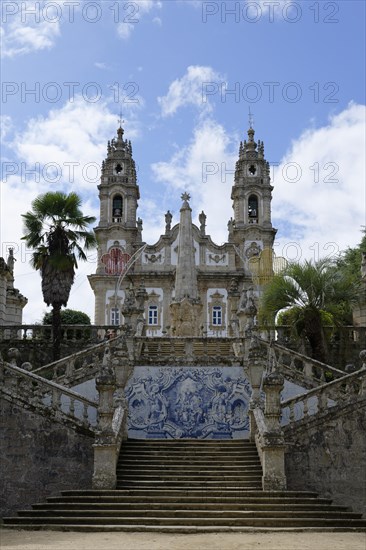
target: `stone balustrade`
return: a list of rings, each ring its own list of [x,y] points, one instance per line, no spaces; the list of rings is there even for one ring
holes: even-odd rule
[[[97,421],[97,403],[73,391],[17,366],[1,361],[0,366],[0,392],[3,398],[14,404],[49,417],[53,420],[88,434],[94,434]]]
[[[316,387],[328,381],[344,376],[344,372],[331,366],[306,356],[283,346],[275,342],[269,342],[260,338],[261,343],[271,350],[276,364],[276,368],[284,375],[286,379],[294,383],[309,389]]]
[[[334,411],[336,407],[340,408],[366,398],[366,363],[365,366],[356,372],[346,375],[341,378],[311,390],[306,393],[287,400],[281,403],[282,411],[282,426],[291,428],[294,423],[308,420],[317,415],[323,415]]]
[[[366,348],[366,327],[355,326],[349,325],[350,326],[333,327],[329,326],[325,327],[325,331],[328,336],[328,362],[337,368],[343,369],[348,364],[353,363],[357,363],[358,356],[361,350]],[[301,340],[304,349],[308,348],[308,351],[304,351],[305,354],[310,353],[309,345],[305,339],[292,339],[293,327],[284,325],[268,328],[262,333],[267,334],[276,334],[276,339],[277,343],[288,348],[297,349]]]
[[[6,340],[49,341],[52,339],[52,325],[42,325],[33,324],[29,325],[0,325],[0,342]],[[62,325],[62,333],[61,340],[72,342],[78,341],[99,342],[104,340],[105,336],[108,331],[118,331],[122,329],[113,325]]]
[[[94,378],[100,369],[106,350],[110,352],[124,336],[120,335],[110,340],[106,340],[99,344],[95,345],[34,370],[34,373],[47,379],[52,379],[53,381],[66,386],[73,386]]]

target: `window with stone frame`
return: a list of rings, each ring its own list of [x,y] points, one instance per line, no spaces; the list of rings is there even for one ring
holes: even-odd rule
[[[212,325],[215,326],[222,326],[222,307],[220,306],[213,306],[212,311]]]
[[[110,313],[110,321],[111,325],[114,325],[119,326],[120,324],[120,312],[118,308],[111,308]]]
[[[147,304],[145,312],[145,317],[147,320],[147,327],[154,331],[162,328],[162,297],[153,290],[148,293],[148,297]]]
[[[158,306],[152,305],[150,305],[148,309],[148,325],[150,326],[154,326],[158,325]]]
[[[208,326],[209,330],[214,332],[219,331],[225,329],[226,323],[226,307],[225,296],[218,291],[220,290],[215,290],[217,291],[208,298]]]
[[[123,200],[122,195],[118,194],[113,197],[112,204],[112,220],[114,223],[118,223],[122,222],[123,210]]]
[[[107,326],[109,324],[119,326],[123,324],[123,317],[121,314],[121,305],[122,298],[118,295],[117,300],[114,295],[108,297],[106,303],[106,317],[105,317]]]

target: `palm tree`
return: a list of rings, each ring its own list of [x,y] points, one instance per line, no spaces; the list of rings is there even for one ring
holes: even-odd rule
[[[25,234],[22,238],[26,241],[27,246],[34,249],[31,262],[32,266],[41,273],[42,281],[42,291],[45,303],[53,308],[52,322],[53,328],[53,359],[56,360],[60,358],[61,323],[60,313],[61,307],[67,305],[77,266],[77,258],[86,261],[87,257],[84,251],[96,247],[96,241],[94,233],[87,231],[88,224],[95,222],[95,218],[91,216],[84,216],[80,209],[81,199],[76,193],[67,194],[59,191],[55,192],[48,192],[37,197],[32,203],[32,210],[21,216],[24,218]]]
[[[337,269],[334,263],[327,258],[316,262],[306,261],[302,264],[298,263],[291,263],[279,274],[274,276],[265,289],[262,297],[260,309],[260,316],[262,320],[272,322],[276,314],[282,310],[292,308],[292,312],[296,331],[299,336],[304,335],[309,342],[312,352],[312,357],[326,363],[327,355],[326,340],[323,326],[325,317],[324,312],[331,314],[335,324],[340,324],[347,310],[357,299],[358,292],[356,284],[341,270]]]

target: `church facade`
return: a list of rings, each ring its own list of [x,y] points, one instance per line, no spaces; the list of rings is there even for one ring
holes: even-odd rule
[[[117,137],[108,142],[107,156],[102,165],[101,182],[99,186],[100,219],[95,231],[98,243],[98,261],[96,273],[88,277],[95,296],[95,324],[122,324],[130,294],[140,295],[140,313],[134,324],[148,336],[238,336],[243,329],[239,313],[249,298],[255,299],[260,291],[260,283],[253,290],[251,263],[262,256],[263,251],[272,251],[276,231],[271,224],[271,206],[272,190],[269,165],[264,156],[264,145],[262,141],[255,142],[253,127],[248,129],[248,139],[240,143],[231,196],[233,209],[233,218],[221,221],[229,228],[227,242],[218,246],[206,232],[206,214],[201,211],[198,224],[193,223],[189,194],[183,193],[179,219],[176,224],[169,210],[165,215],[165,231],[155,244],[145,243],[143,236],[143,222],[138,215],[138,202],[140,195],[131,143],[124,138],[124,130],[120,127],[117,131]]]

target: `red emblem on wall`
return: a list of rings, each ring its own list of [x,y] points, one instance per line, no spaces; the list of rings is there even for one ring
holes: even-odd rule
[[[102,256],[101,261],[105,266],[105,272],[110,275],[117,275],[121,274],[124,270],[129,259],[130,259],[130,255],[129,255],[118,248],[111,248],[108,253]]]

